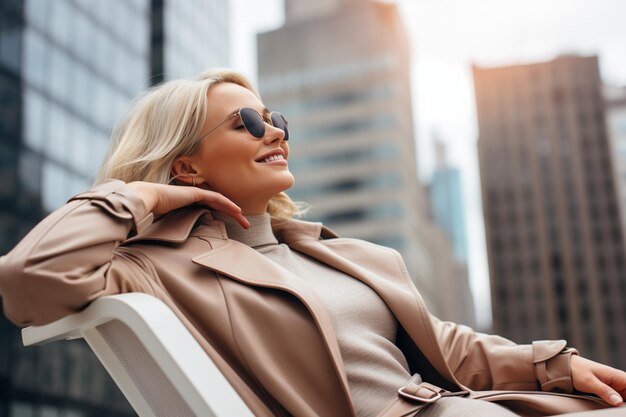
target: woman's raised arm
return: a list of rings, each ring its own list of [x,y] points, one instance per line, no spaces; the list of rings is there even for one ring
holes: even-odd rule
[[[139,291],[155,295],[156,287],[160,285],[158,277],[152,276],[145,259],[134,256],[132,251],[122,249],[118,246],[131,235],[142,231],[152,223],[153,213],[160,214],[197,202],[228,212],[245,220],[237,206],[224,197],[208,191],[195,188],[144,183],[127,183],[117,180],[110,180],[74,197],[68,203],[45,218],[19,242],[16,247],[0,259],[0,291],[6,316],[18,325],[45,324],[84,308],[90,302],[103,295]]]

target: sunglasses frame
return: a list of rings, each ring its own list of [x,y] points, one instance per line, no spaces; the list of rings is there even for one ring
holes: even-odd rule
[[[240,117],[243,124],[249,134],[258,139],[260,139],[264,136],[265,132],[265,124],[267,123],[283,131],[285,135],[283,140],[287,141],[289,139],[288,124],[287,119],[280,112],[274,111],[269,113],[269,118],[266,120],[264,116],[254,109],[249,107],[242,107],[232,114],[225,119],[212,129],[200,136],[199,140],[204,138],[217,129],[226,122],[231,120],[236,117]],[[263,133],[259,136],[254,135],[250,130],[246,124],[244,119],[241,115],[241,111],[245,109],[253,111],[258,115],[263,123]],[[281,129],[273,124],[272,115],[277,115],[282,118],[285,125],[285,129]]]

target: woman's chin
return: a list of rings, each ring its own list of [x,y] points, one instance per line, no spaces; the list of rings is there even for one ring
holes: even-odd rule
[[[288,174],[287,183],[285,188],[283,191],[288,189],[292,187],[295,183],[295,178],[291,172],[287,172]]]
[[[294,176],[288,171],[278,173],[273,179],[272,184],[277,191],[274,193],[278,193],[286,190],[290,188],[294,185],[295,181]]]
[[[258,175],[255,177],[248,177],[249,181],[243,180],[236,184],[230,184],[239,191],[227,194],[231,195],[241,197],[245,200],[255,197],[266,196],[271,197],[279,193],[287,190],[293,186],[295,182],[293,175],[289,171],[285,170],[284,172],[277,172],[270,175]]]

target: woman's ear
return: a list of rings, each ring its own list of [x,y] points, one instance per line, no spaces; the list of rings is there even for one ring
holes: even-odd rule
[[[189,158],[185,157],[178,157],[173,163],[171,169],[171,173],[174,178],[179,181],[189,185],[194,185],[200,182],[198,176],[198,172],[193,166],[192,162]]]

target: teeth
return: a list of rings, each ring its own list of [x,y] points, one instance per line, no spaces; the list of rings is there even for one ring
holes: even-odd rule
[[[275,161],[284,159],[282,155],[278,154],[279,155],[273,155],[262,160],[264,161],[261,162],[265,163],[273,161]]]

